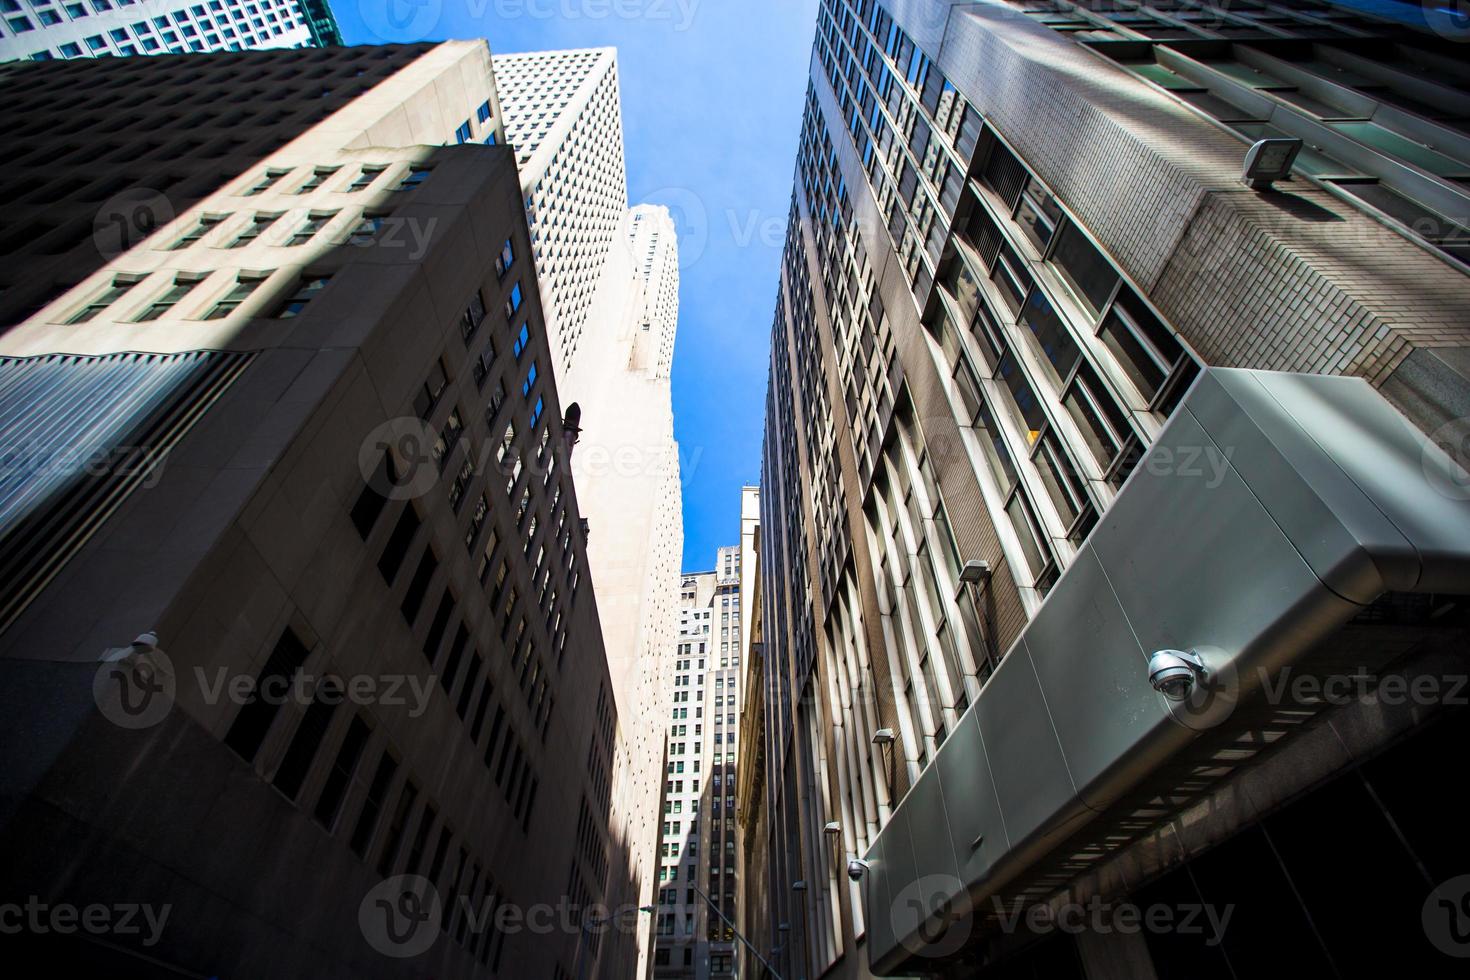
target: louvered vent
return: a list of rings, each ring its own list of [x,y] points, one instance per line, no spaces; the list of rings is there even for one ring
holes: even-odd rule
[[[134,489],[158,477],[160,467],[173,447],[251,361],[251,354],[199,351],[176,354],[123,353],[95,356],[57,354],[26,358],[0,358],[0,633],[8,628]]]

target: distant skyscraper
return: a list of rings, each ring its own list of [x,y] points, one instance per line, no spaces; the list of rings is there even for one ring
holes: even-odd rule
[[[578,359],[557,380],[565,402],[580,405],[582,434],[571,466],[582,512],[589,524],[588,560],[627,752],[617,823],[643,862],[650,859],[655,848],[665,719],[661,691],[668,682],[666,664],[676,633],[676,594],[683,541],[678,449],[674,439],[669,372],[677,328],[679,275],[675,226],[665,207],[643,205],[626,212],[615,243],[608,251],[588,320],[596,326],[586,333]],[[641,871],[644,901],[651,897],[652,864]]]
[[[339,45],[343,39],[327,0],[79,0],[64,3],[47,0],[0,0],[0,61],[27,59],[38,60]]]
[[[489,53],[480,41],[0,66],[0,131],[8,132],[5,201],[20,219],[0,236],[5,292],[15,322],[0,334],[0,655],[0,896],[35,896],[40,903],[131,903],[169,912],[160,935],[110,935],[106,944],[6,927],[6,950],[28,945],[67,975],[576,977],[633,976],[637,947],[628,933],[578,927],[583,909],[632,904],[631,854],[610,831],[619,727],[573,481],[558,451],[565,443],[513,155],[501,137]],[[94,219],[101,200],[150,187],[151,218],[128,231]],[[103,93],[139,118],[120,128],[114,114],[53,113]],[[521,927],[544,912],[551,929]]]
[[[616,48],[592,49],[495,55],[494,65],[504,111],[507,137],[515,146],[533,239],[533,256],[539,272],[558,377],[573,364],[589,327],[588,312],[603,264],[628,207]]]
[[[666,664],[670,682],[665,704],[667,739],[659,861],[654,978],[697,980],[734,976],[737,965],[733,926],[738,914],[736,767],[738,762],[744,567],[744,546],[719,547],[714,570],[683,575],[679,592],[679,627],[673,659]]]

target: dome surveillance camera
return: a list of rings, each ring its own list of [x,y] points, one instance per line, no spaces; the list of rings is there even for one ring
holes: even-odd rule
[[[1182,701],[1188,698],[1197,682],[1205,677],[1207,673],[1203,660],[1193,651],[1164,650],[1153,653],[1149,662],[1149,680],[1154,689],[1170,701]]]
[[[855,859],[848,860],[847,869],[847,873],[849,878],[854,881],[860,881],[871,867],[870,863],[864,859]]]

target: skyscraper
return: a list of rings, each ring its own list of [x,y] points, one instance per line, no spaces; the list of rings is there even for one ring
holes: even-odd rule
[[[571,468],[588,528],[588,559],[619,716],[624,719],[625,757],[618,796],[618,821],[636,845],[644,905],[651,900],[660,793],[668,665],[677,626],[675,597],[683,544],[679,455],[673,432],[670,371],[677,327],[679,274],[677,238],[673,220],[662,206],[642,205],[627,212],[615,244],[608,250],[588,318],[595,328],[586,333],[578,359],[558,379],[558,389],[580,408],[580,440]]]
[[[571,369],[589,326],[589,310],[607,254],[617,236],[628,209],[616,48],[589,49],[497,55],[493,61],[505,110],[507,138],[516,146],[528,217],[533,236],[533,255],[541,280],[558,378]]]
[[[1174,4],[1098,9],[1059,2],[821,2],[774,325],[762,477],[760,671],[750,691],[764,799],[749,807],[750,860],[765,876],[751,936],[784,976],[992,976],[1457,975],[1464,921],[1445,923],[1467,865],[1450,817],[1454,789],[1441,776],[1470,724],[1452,688],[1466,668],[1470,548],[1463,446],[1470,409],[1465,108],[1470,81],[1460,45],[1325,3]],[[1117,908],[1235,910],[1228,927],[1118,929],[1110,915]]]
[[[41,60],[342,45],[342,38],[327,0],[80,0],[64,3],[48,0],[0,0],[0,61],[24,59]]]
[[[718,548],[714,570],[683,575],[679,595],[680,626],[670,672],[663,813],[659,851],[657,930],[653,976],[697,980],[737,974],[734,922],[738,914],[738,879],[735,816],[737,804],[735,778],[739,752],[740,668],[743,558],[741,546]]]
[[[131,239],[88,215],[34,213],[60,226],[6,238],[7,265],[57,286],[0,338],[5,468],[0,496],[0,741],[5,753],[0,801],[0,893],[46,908],[144,908],[157,930],[109,933],[105,944],[34,926],[7,933],[65,971],[124,976],[482,975],[556,977],[629,974],[639,945],[588,907],[626,907],[633,898],[632,853],[611,827],[619,720],[591,586],[577,490],[571,478],[514,159],[499,131],[490,55],[481,42],[0,66],[0,111],[13,140],[6,201],[105,200],[118,176],[143,184],[168,206]],[[100,91],[137,122],[76,115],[74,128],[34,126],[37,111]]]

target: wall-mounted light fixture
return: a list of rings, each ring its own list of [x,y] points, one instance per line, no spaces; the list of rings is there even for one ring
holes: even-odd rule
[[[1271,188],[1274,181],[1288,178],[1297,155],[1303,146],[1303,140],[1296,138],[1267,138],[1255,142],[1246,153],[1241,179],[1253,190],[1266,190]]]

